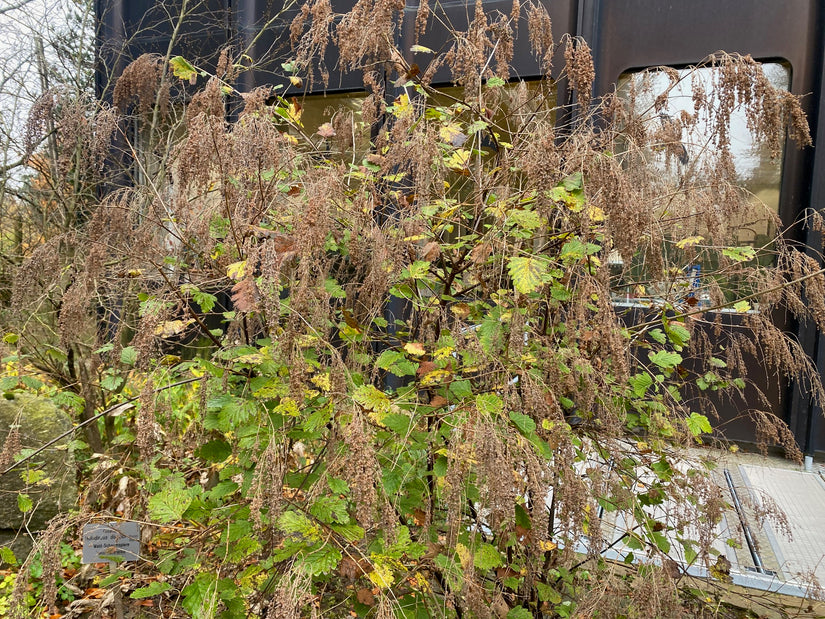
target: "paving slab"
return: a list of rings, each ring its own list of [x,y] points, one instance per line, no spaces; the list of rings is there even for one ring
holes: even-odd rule
[[[816,473],[742,464],[739,469],[753,501],[761,507],[770,509],[772,503],[784,513],[785,520],[765,520],[763,527],[781,569],[787,578],[802,583],[809,582],[814,575],[820,583],[825,583],[825,481]]]

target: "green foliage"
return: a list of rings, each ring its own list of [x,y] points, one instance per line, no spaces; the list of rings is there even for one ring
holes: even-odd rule
[[[272,600],[329,615],[422,617],[472,613],[461,593],[509,618],[575,615],[579,602],[592,592],[631,596],[645,569],[633,561],[645,551],[664,563],[676,543],[692,563],[710,550],[652,515],[671,497],[711,527],[715,502],[691,490],[701,472],[679,461],[678,448],[713,431],[707,416],[687,406],[700,393],[745,387],[716,350],[698,371],[682,252],[696,251],[704,237],[676,235],[699,217],[691,211],[668,212],[692,201],[688,195],[657,194],[658,183],[638,189],[637,171],[613,154],[634,147],[619,125],[595,132],[584,108],[563,135],[554,131],[556,94],[545,83],[509,89],[507,72],[486,67],[467,79],[466,99],[436,92],[393,50],[400,96],[380,110],[388,123],[373,130],[342,110],[315,128],[301,102],[270,93],[265,104],[252,97],[234,127],[189,108],[183,116],[196,128],[173,149],[180,168],[153,181],[128,195],[137,204],[164,203],[169,220],[137,215],[128,222],[146,238],[175,236],[162,255],[131,257],[131,243],[97,235],[89,266],[135,259],[146,263],[117,275],[119,300],[132,323],[114,338],[85,346],[96,358],[94,381],[73,393],[28,374],[0,376],[3,391],[54,389],[54,398],[80,415],[97,405],[139,402],[88,427],[108,439],[88,465],[102,481],[83,506],[108,515],[126,506],[153,531],[140,562],[95,581],[100,589],[131,586],[131,601],[162,596],[193,617],[243,617],[271,612]],[[601,546],[584,559],[569,551],[595,530],[602,511],[627,523],[628,579],[598,571],[610,584],[594,586],[589,579]],[[177,55],[162,72],[183,93],[202,76],[211,84],[190,101],[224,111],[233,86]],[[612,254],[622,255],[634,289],[657,288],[656,298],[639,301],[641,317],[627,315],[613,302]],[[730,244],[706,249],[717,263],[746,269],[756,250]],[[281,64],[295,88],[302,85],[306,59]],[[56,347],[51,357],[66,377],[70,355]],[[34,508],[29,494],[19,493],[17,506],[26,514]],[[618,212],[616,204],[643,199],[653,203]],[[738,313],[753,311],[747,299],[728,303]],[[218,315],[218,299],[230,295],[233,307]],[[161,152],[160,122],[151,143]],[[5,344],[19,346],[17,333],[6,334]],[[233,71],[260,60],[239,58]],[[643,153],[627,152],[627,161],[643,161]],[[648,224],[628,234],[628,221]],[[140,270],[158,264],[150,279]]]

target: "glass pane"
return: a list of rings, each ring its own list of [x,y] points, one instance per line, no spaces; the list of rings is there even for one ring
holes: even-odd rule
[[[679,69],[679,80],[674,85],[665,71],[626,73],[619,77],[618,95],[625,100],[633,98],[633,110],[646,124],[649,131],[656,130],[655,124],[664,127],[684,114],[695,115],[694,90],[698,86],[710,97],[714,97],[713,87],[715,67]],[[730,130],[731,152],[736,172],[736,183],[748,191],[751,202],[766,206],[774,213],[778,213],[782,155],[781,151],[773,157],[768,146],[755,140],[749,127],[745,111],[741,105],[735,105],[730,115]],[[710,137],[712,120],[699,111],[697,120],[687,129],[681,129],[681,144],[650,149],[648,162],[659,168],[665,179],[673,181],[686,174],[701,174],[710,166],[717,165],[714,146]],[[772,231],[766,218],[760,222],[740,222],[740,242],[759,245]],[[790,81],[790,66],[777,63],[765,63],[761,65],[766,76],[774,87],[788,90]],[[666,105],[657,112],[657,98],[666,96]]]
[[[667,196],[661,208],[663,225],[671,232],[664,237],[671,240],[664,249],[673,260],[678,252],[677,240],[696,235],[697,240],[708,234],[704,221],[722,220],[728,232],[728,243],[756,248],[761,263],[772,263],[771,240],[774,236],[779,206],[784,140],[778,152],[756,138],[743,101],[736,97],[725,99],[716,86],[720,78],[719,67],[692,67],[680,70],[669,69],[628,73],[619,76],[617,95],[627,105],[629,122],[641,122],[647,146],[640,149],[626,143],[624,166],[636,166],[643,181],[656,185],[656,195]],[[707,200],[701,205],[694,202],[686,187],[707,185],[706,194],[713,194],[712,181],[724,161],[723,150],[718,142],[724,117],[707,109],[719,110],[720,106],[730,109],[729,125],[722,131],[729,136],[729,151],[733,175],[727,179],[742,191],[751,208],[740,210],[736,216],[726,215],[724,209]],[[675,286],[703,296],[699,305],[709,305],[705,275],[718,267],[709,256],[687,259],[676,282],[648,281],[642,296],[647,298],[670,297]],[[623,285],[632,270],[632,281],[646,280],[643,265],[624,265],[617,253],[609,257],[617,284],[615,300],[631,302],[635,295],[631,287]],[[778,63],[763,63],[762,68],[769,82],[776,88],[788,90],[790,81],[790,66]],[[669,208],[673,217],[663,215]]]
[[[304,134],[309,137],[314,145],[325,152],[349,159],[357,153],[359,158],[369,151],[370,141],[370,128],[362,121],[362,105],[366,96],[365,92],[351,92],[322,95],[309,95],[297,100],[301,108],[300,118]],[[295,129],[290,129],[290,133],[296,134]],[[334,130],[334,136],[330,130]]]

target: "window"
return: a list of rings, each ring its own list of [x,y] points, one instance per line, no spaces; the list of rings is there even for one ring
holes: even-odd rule
[[[633,297],[673,297],[674,288],[682,288],[681,298],[699,296],[705,305],[711,305],[705,273],[716,270],[719,262],[701,249],[717,242],[716,236],[721,229],[729,244],[752,248],[763,265],[772,263],[771,245],[778,219],[784,138],[772,144],[758,138],[760,131],[759,118],[748,105],[747,96],[758,97],[757,87],[748,91],[736,90],[720,67],[707,66],[626,73],[620,76],[617,87],[618,98],[626,105],[626,123],[636,123],[636,130],[629,130],[623,154],[625,166],[638,167],[641,182],[655,184],[658,195],[668,197],[655,207],[665,235],[664,251],[669,253],[670,265],[686,246],[682,276],[667,282],[649,281],[640,264],[627,266],[616,253],[610,257],[618,282],[616,300],[631,301]],[[790,81],[790,66],[782,63],[765,63],[760,66],[771,86],[787,91]],[[727,209],[725,200],[744,199],[746,208]],[[627,282],[646,281],[647,286],[634,290]],[[632,145],[633,136],[644,136]]]

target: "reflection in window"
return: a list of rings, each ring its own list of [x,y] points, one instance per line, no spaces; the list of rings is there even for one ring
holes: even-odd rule
[[[288,132],[297,138],[306,136],[316,148],[332,156],[341,157],[346,160],[356,156],[360,157],[370,150],[370,129],[364,122],[362,116],[362,107],[366,94],[361,92],[319,95],[309,95],[302,98],[293,98],[291,105],[298,108],[297,117],[300,123],[303,136],[293,126]]]
[[[511,143],[516,132],[523,131],[538,119],[555,122],[556,83],[550,80],[512,82],[500,89],[490,90],[487,94],[488,98],[497,97],[501,100],[491,101],[487,104],[496,111],[491,121],[503,130],[500,140]],[[428,104],[438,106],[449,106],[464,99],[465,91],[463,87],[438,88],[441,95],[435,95]]]
[[[678,71],[679,81],[672,85],[669,75],[665,71],[642,72],[623,74],[618,81],[619,96],[626,99],[633,97],[633,110],[648,126],[648,130],[659,131],[666,136],[670,128],[681,133],[681,141],[684,151],[677,146],[654,148],[653,159],[662,170],[670,173],[685,172],[684,167],[697,171],[716,163],[712,160],[715,153],[711,137],[713,120],[700,112],[695,120],[688,120],[689,128],[679,127],[682,116],[695,116],[694,92],[697,86],[711,97],[715,96],[713,90],[715,67],[682,69]],[[748,125],[746,112],[742,106],[735,106],[730,116],[730,140],[737,181],[752,194],[753,199],[778,212],[782,151],[773,156],[767,143],[757,143]],[[789,89],[790,71],[788,64],[764,63],[761,68],[772,85],[785,90]],[[666,95],[666,105],[657,105],[657,98]],[[670,163],[681,164],[676,170]]]
[[[713,229],[723,227],[730,242],[754,248],[763,263],[771,263],[770,249],[778,218],[784,140],[770,144],[756,137],[759,133],[758,121],[748,110],[742,94],[723,93],[718,86],[722,69],[710,66],[628,73],[619,76],[617,95],[626,106],[626,120],[637,124],[628,133],[623,154],[625,166],[640,170],[640,181],[655,185],[659,194],[668,197],[659,205],[660,221],[668,231],[664,250],[673,259],[686,246],[685,239],[701,239],[685,253],[684,273],[678,284],[697,293],[708,283],[701,276],[719,265],[701,252],[702,243],[713,243]],[[787,64],[763,63],[762,69],[769,83],[775,88],[788,90],[791,69]],[[622,271],[624,281],[631,271],[633,281],[645,280],[640,265],[625,265],[615,252],[611,257],[615,273]],[[724,191],[737,191],[751,207],[731,213],[724,206]],[[648,282],[644,297],[672,296],[674,283]],[[686,193],[685,187],[705,184],[705,192]],[[628,299],[634,294],[625,286],[619,295]],[[731,183],[725,187],[719,180]]]

